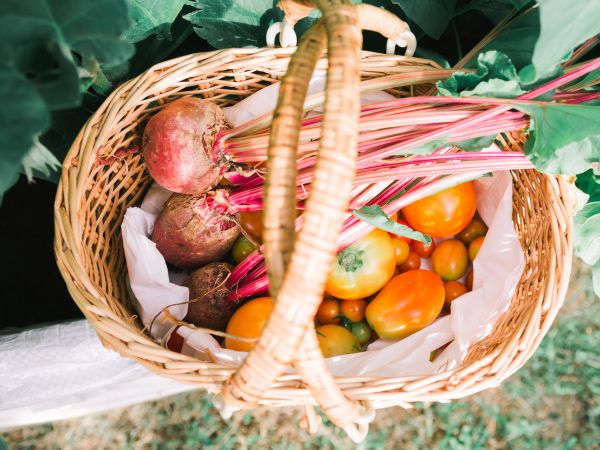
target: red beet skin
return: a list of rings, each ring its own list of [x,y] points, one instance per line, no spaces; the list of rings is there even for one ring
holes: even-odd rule
[[[237,215],[231,215],[220,212],[206,203],[206,196],[195,196],[180,194],[173,194],[166,202],[160,215],[155,224],[152,235],[152,239],[167,262],[179,268],[193,269],[208,263],[221,260],[233,245],[240,232]]]
[[[168,104],[150,119],[145,128],[142,143],[143,154],[150,174],[159,185],[173,192],[198,195],[207,191],[218,183],[227,166],[221,163],[219,155],[214,152],[212,147],[214,139],[220,130],[229,128],[223,112],[215,103],[192,97],[178,99]]]

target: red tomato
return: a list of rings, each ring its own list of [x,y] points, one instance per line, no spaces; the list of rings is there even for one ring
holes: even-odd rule
[[[348,319],[352,322],[358,322],[364,319],[367,305],[366,301],[363,299],[357,299],[355,300],[342,300],[340,303],[340,308],[339,308],[341,315]]]
[[[375,229],[352,245],[338,254],[333,263],[325,288],[326,292],[333,297],[343,299],[358,299],[368,297],[382,288],[393,276],[396,264],[396,258],[394,246],[388,233],[379,229]]]
[[[229,321],[226,331],[229,335],[246,338],[258,338],[262,331],[273,308],[273,303],[271,297],[264,297],[251,300],[240,307],[233,315]],[[225,342],[226,349],[241,351],[250,351],[255,343],[251,341],[239,340],[232,337],[226,337]]]
[[[396,264],[399,265],[403,264],[408,259],[410,251],[410,247],[408,243],[404,240],[399,238],[394,235],[392,238],[392,240],[395,250],[396,260]]]
[[[433,322],[440,313],[444,304],[445,292],[441,278],[431,271],[419,269],[410,271],[396,276],[385,286],[369,304],[366,311],[367,321],[380,337],[384,339],[396,339],[405,337],[423,328]]]
[[[484,236],[480,236],[472,240],[472,241],[469,246],[468,253],[470,261],[474,261],[477,255],[484,240]]]
[[[331,324],[337,324],[341,323],[341,318],[340,305],[338,300],[329,298],[323,300],[317,311],[316,316],[317,321],[322,325]]]
[[[401,273],[406,272],[410,270],[415,270],[420,268],[421,264],[421,259],[416,253],[412,252],[410,252],[406,261],[398,267],[399,272]]]
[[[451,302],[457,298],[468,292],[467,288],[464,284],[457,281],[448,281],[444,283],[445,295],[445,304],[449,307]]]
[[[441,238],[449,237],[462,231],[471,221],[476,211],[476,196],[475,189],[470,181],[450,188],[433,195],[417,201],[405,207],[402,211],[407,222],[413,228],[432,237]]]
[[[358,352],[360,351],[360,343],[356,337],[350,331],[343,327],[338,325],[324,325],[316,329],[317,337],[322,353],[325,358],[346,354]]]
[[[415,240],[413,240],[410,245],[410,250],[423,258],[429,257],[432,253],[435,247],[435,242],[432,240],[429,246],[422,242]]]
[[[485,236],[488,230],[488,228],[484,222],[483,222],[479,216],[475,216],[468,226],[460,232],[456,237],[466,244],[464,245],[469,245],[473,239],[481,236]]]
[[[240,224],[245,231],[247,232],[249,236],[259,242],[262,242],[262,211],[258,211],[254,212],[240,212]]]
[[[467,268],[468,262],[467,251],[465,245],[460,241],[456,239],[450,239],[440,243],[434,250],[431,258],[433,271],[441,276],[445,280],[456,280],[463,276]]]

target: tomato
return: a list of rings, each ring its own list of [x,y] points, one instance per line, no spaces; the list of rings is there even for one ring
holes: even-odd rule
[[[487,233],[488,229],[487,225],[476,215],[466,228],[461,231],[456,237],[466,244],[464,245],[469,245],[473,239],[478,237],[483,236]]]
[[[346,354],[360,352],[360,343],[354,335],[344,327],[337,325],[324,325],[317,328],[316,332],[320,347],[324,357],[331,357]]]
[[[254,244],[243,235],[240,235],[236,240],[233,246],[232,251],[232,255],[235,262],[239,264],[242,261],[253,252],[257,248]]]
[[[471,270],[466,274],[465,284],[468,289],[471,290],[473,289],[473,270]]]
[[[413,240],[410,245],[410,250],[423,258],[429,257],[433,251],[435,247],[435,243],[432,239],[431,244],[427,245],[423,242],[417,241],[418,240]]]
[[[396,339],[405,337],[423,328],[433,322],[440,313],[444,304],[445,291],[441,278],[436,274],[427,270],[419,269],[406,272],[396,276],[385,286],[369,304],[366,311],[367,321],[379,336],[384,339]]]
[[[481,236],[476,238],[470,243],[468,251],[469,259],[472,261],[474,261],[479,252],[480,248],[483,243],[485,236]]]
[[[393,216],[389,218],[393,218],[393,220],[402,225],[406,226],[410,228],[410,225],[403,219],[398,218],[397,212],[394,218],[394,216]],[[413,240],[407,237],[394,234],[391,234],[391,236],[404,241],[409,244]]]
[[[410,250],[410,246],[406,241],[399,238],[395,236],[392,236],[392,241],[395,249],[396,261],[397,265],[403,264],[407,259],[409,255]]]
[[[476,194],[472,182],[467,182],[450,188],[433,195],[417,201],[405,207],[402,211],[407,222],[413,228],[432,237],[441,238],[449,237],[462,231],[471,221],[476,211]]]
[[[440,243],[433,252],[431,257],[433,271],[440,275],[445,280],[456,280],[464,275],[468,264],[467,250],[464,244],[460,241],[456,239],[450,239]]]
[[[273,303],[271,297],[263,297],[251,300],[240,307],[233,315],[229,321],[226,330],[227,333],[234,336],[246,338],[258,338],[260,335],[273,308]],[[226,337],[225,342],[226,349],[241,351],[250,351],[254,345],[254,342],[240,340],[230,337]]]
[[[468,292],[467,288],[464,284],[457,281],[448,281],[444,283],[445,295],[445,302],[446,306],[450,306],[450,303],[457,298]]]
[[[398,267],[399,272],[401,273],[406,272],[410,270],[415,270],[420,268],[421,264],[421,258],[415,253],[414,252],[410,252],[406,261]]]
[[[340,309],[341,315],[348,319],[352,322],[358,322],[364,319],[367,302],[363,299],[358,299],[354,300],[345,300],[341,301],[340,305]]]
[[[180,328],[179,327],[178,325],[171,333],[171,334],[167,342],[167,348],[170,350],[180,353],[182,349],[184,341],[183,337],[176,331]]]
[[[364,344],[368,342],[371,338],[372,334],[372,330],[368,324],[364,321],[358,321],[360,322],[353,323],[351,327],[351,331],[353,335],[357,338],[360,344]]]
[[[396,264],[396,259],[394,246],[388,233],[380,229],[376,229],[371,232],[338,254],[333,263],[326,285],[326,292],[331,296],[342,299],[356,299],[368,297],[383,287],[393,276]]]
[[[330,299],[324,299],[318,309],[316,316],[317,321],[322,325],[329,324],[339,324],[341,321],[340,305],[338,300],[329,298]]]
[[[262,211],[257,211],[253,212],[240,212],[240,224],[246,233],[253,239],[257,241],[262,243]]]

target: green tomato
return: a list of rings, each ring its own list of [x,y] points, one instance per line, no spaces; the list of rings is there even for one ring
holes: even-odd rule
[[[243,235],[240,235],[235,242],[232,251],[232,255],[236,263],[238,264],[255,251],[256,247],[254,244]]]
[[[372,335],[372,330],[365,320],[353,323],[352,322],[352,327],[351,331],[361,344],[364,344],[370,340]]]

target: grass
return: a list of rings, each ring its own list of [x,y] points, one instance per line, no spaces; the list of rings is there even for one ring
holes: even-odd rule
[[[498,388],[452,403],[417,404],[412,410],[393,408],[379,411],[367,440],[358,448],[369,449],[395,448],[412,449],[585,449],[598,448],[600,436],[600,303],[591,291],[589,270],[576,266],[566,304],[561,314],[538,350],[525,367]],[[297,424],[301,413],[299,408],[273,409],[261,408],[251,412],[238,413],[228,422],[222,421],[204,392],[194,392],[114,411],[56,423],[19,429],[6,434],[4,438],[11,449],[240,449],[253,448],[290,449],[344,449],[354,447],[342,433],[326,421],[317,434],[308,436]],[[0,438],[0,450],[4,447]]]

